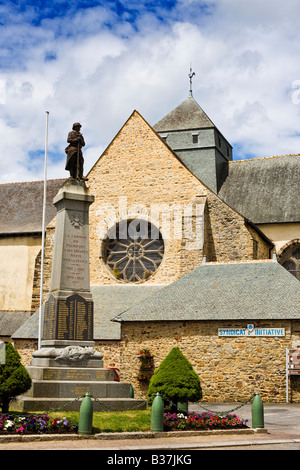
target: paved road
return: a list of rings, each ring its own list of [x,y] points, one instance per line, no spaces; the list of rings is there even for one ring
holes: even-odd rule
[[[242,435],[222,435],[208,436],[200,435],[187,437],[151,438],[109,440],[82,438],[78,440],[53,440],[47,441],[0,443],[0,450],[91,450],[110,451],[106,455],[117,455],[116,452],[123,451],[132,452],[134,456],[137,451],[149,452],[153,455],[159,455],[159,451],[164,453],[172,451],[181,454],[199,450],[300,450],[300,404],[264,404],[264,413],[265,427],[268,432]],[[234,404],[208,404],[204,406],[213,411],[231,410],[237,406]],[[246,405],[234,412],[239,416],[249,420],[249,424],[251,427],[251,405]],[[190,410],[204,411],[196,405],[190,407]]]

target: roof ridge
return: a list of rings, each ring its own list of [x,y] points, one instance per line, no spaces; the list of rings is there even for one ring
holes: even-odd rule
[[[272,259],[257,259],[255,260],[237,260],[221,261],[204,262],[206,263],[201,266],[211,265],[215,265],[232,264],[244,264],[257,263],[274,262],[274,260]]]
[[[42,179],[39,180],[23,181],[12,182],[0,183],[0,186],[16,184],[34,183],[38,183],[43,182],[45,181]],[[46,180],[48,181],[46,182],[53,181],[64,180],[67,178],[51,178]]]
[[[295,153],[291,154],[287,154],[271,156],[263,157],[258,157],[246,159],[236,160],[229,161],[229,164],[244,162],[252,161],[257,160],[263,160],[277,158],[287,157],[296,156],[300,156],[300,153]]]

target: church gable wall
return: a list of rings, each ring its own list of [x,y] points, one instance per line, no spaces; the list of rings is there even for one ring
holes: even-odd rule
[[[165,244],[165,251],[163,259],[158,269],[146,282],[154,284],[169,284],[200,265],[204,255],[207,261],[249,260],[257,258],[268,258],[270,246],[256,231],[245,224],[244,218],[228,206],[193,175],[180,161],[136,111],[130,118],[88,174],[90,191],[95,197],[95,201],[90,207],[90,273],[91,285],[111,285],[123,282],[118,280],[107,266],[104,258],[105,238],[107,231],[123,218],[140,218],[153,220],[154,207],[159,209],[159,222],[154,221],[161,231]],[[51,273],[51,262],[55,224],[54,218],[47,228],[44,276],[44,297],[48,292]],[[204,246],[191,243],[200,241],[196,235],[195,206],[205,204],[204,217]],[[191,220],[192,234],[181,225],[181,232],[177,239],[178,220],[176,215],[184,215],[187,207],[193,207]],[[37,269],[34,285],[34,293],[36,300],[39,287],[39,273]],[[37,305],[33,302],[33,311]],[[198,249],[190,249],[192,245]]]
[[[165,244],[165,252],[163,260],[157,271],[147,282],[167,284],[178,278],[184,273],[200,264],[202,257],[202,250],[183,256],[185,241],[184,229],[176,224],[176,214],[183,213],[187,206],[197,194],[207,195],[207,190],[182,164],[137,112],[135,112],[93,168],[88,176],[90,189],[95,196],[95,201],[90,210],[90,246],[92,263],[91,268],[91,284],[110,284],[117,282],[106,266],[103,257],[103,237],[109,228],[122,218],[134,218],[138,216],[143,219],[149,218],[161,231]],[[181,230],[180,238],[177,239],[175,226]],[[155,215],[159,214],[158,220]]]
[[[90,209],[90,243],[91,265],[91,284],[109,284],[117,282],[106,266],[103,257],[103,243],[100,238],[104,236],[105,232],[125,215],[124,211],[133,217],[140,215],[151,220],[153,205],[157,205],[166,215],[171,214],[170,223],[170,236],[165,239],[165,256],[158,270],[147,282],[169,284],[202,263],[203,250],[187,250],[186,234],[183,227],[181,239],[175,239],[175,206],[180,207],[183,214],[189,204],[203,203],[206,196],[205,242],[204,251],[209,260],[253,259],[253,236],[245,225],[244,218],[227,206],[190,172],[164,143],[138,113],[134,113],[95,165],[88,176],[90,189],[96,200]],[[264,241],[259,238],[259,243],[262,247],[262,257],[268,257],[268,250]],[[159,229],[165,237],[165,227],[160,213]],[[109,207],[113,210],[104,209]]]

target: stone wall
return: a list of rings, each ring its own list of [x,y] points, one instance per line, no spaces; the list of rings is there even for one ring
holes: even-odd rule
[[[117,340],[104,340],[102,341],[95,341],[95,349],[103,354],[103,364],[105,368],[113,368],[120,369],[121,356],[121,342]]]
[[[20,355],[21,357],[21,361],[24,366],[29,366],[31,361],[33,352],[37,350],[38,348],[38,340],[28,339],[14,339],[16,340],[12,341],[13,345]]]
[[[137,322],[122,323],[121,367],[121,380],[131,381],[137,392],[146,396],[147,389],[137,381],[139,365],[138,357],[140,348],[148,348],[153,356],[156,369],[173,347],[178,346],[199,375],[203,392],[203,401],[212,402],[242,402],[248,398],[255,392],[259,392],[263,400],[273,402],[286,402],[286,349],[299,342],[300,334],[299,325],[288,321],[255,322],[255,327],[286,328],[286,337],[280,337],[276,340],[272,337],[218,337],[218,328],[246,328],[246,321],[233,323],[227,322],[192,321],[190,322],[151,322],[142,324]],[[291,377],[292,401],[300,401],[298,377]]]
[[[138,382],[137,378],[139,370],[139,350],[146,347],[153,356],[155,370],[172,348],[178,346],[199,375],[203,392],[203,402],[234,402],[241,403],[256,392],[260,393],[264,402],[284,403],[286,399],[286,348],[300,348],[300,321],[291,321],[255,322],[255,326],[259,328],[285,328],[286,336],[275,339],[271,337],[218,337],[218,328],[245,328],[248,322],[202,322],[193,321],[189,322],[150,322],[146,324],[137,322],[122,323],[122,341],[95,341],[95,349],[103,354],[104,368],[119,368],[121,381],[132,383],[136,393],[135,397],[142,396],[146,398],[148,386]],[[20,354],[24,365],[29,367],[32,354],[37,348],[37,340],[15,340],[14,345]],[[292,376],[289,380],[289,397],[291,402],[300,403],[300,376]]]

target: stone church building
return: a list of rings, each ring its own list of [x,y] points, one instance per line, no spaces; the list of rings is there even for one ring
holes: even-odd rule
[[[174,346],[178,346],[189,360],[200,377],[204,401],[242,401],[258,391],[264,400],[283,402],[286,398],[286,349],[300,349],[300,206],[299,202],[300,154],[234,161],[230,144],[191,95],[152,127],[138,112],[134,111],[87,175],[87,184],[96,201],[90,206],[89,237],[91,290],[94,302],[94,336],[96,349],[103,353],[105,367],[118,368],[121,380],[130,381],[139,393],[146,394],[147,385],[138,381],[140,349],[149,349],[155,369]],[[0,184],[0,264],[0,339],[12,341],[21,354],[24,364],[29,365],[32,352],[37,349],[39,312],[43,182]],[[67,176],[63,179],[47,181],[47,228],[46,232],[43,294],[45,299],[49,288],[56,213],[52,201]],[[288,378],[292,401],[300,401],[300,383],[297,375]]]

